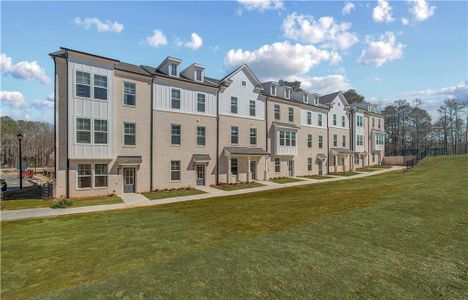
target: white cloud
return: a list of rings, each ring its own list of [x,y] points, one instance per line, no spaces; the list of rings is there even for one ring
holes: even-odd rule
[[[94,17],[87,17],[83,19],[79,17],[75,17],[74,22],[75,24],[82,27],[86,29],[89,29],[93,26],[95,26],[98,32],[112,32],[119,33],[123,31],[124,27],[124,25],[115,21],[114,22],[106,20],[107,21],[102,21],[98,18]]]
[[[287,38],[308,43],[316,44],[320,44],[324,47],[344,49],[347,49],[359,41],[355,34],[348,31],[351,27],[351,23],[344,22],[340,23],[336,22],[334,18],[329,16],[324,16],[315,21],[314,17],[306,15],[300,15],[296,13],[292,13],[285,18],[282,25],[284,34]]]
[[[0,91],[0,100],[1,102],[6,104],[11,107],[18,108],[22,107],[25,101],[24,95],[22,93],[15,91]]]
[[[378,4],[377,5],[373,10],[373,20],[376,22],[390,22],[394,21],[394,19],[392,15],[392,9],[388,2],[385,0],[378,0]]]
[[[355,10],[355,5],[353,3],[349,2],[345,2],[345,3],[342,9],[342,14],[345,15],[352,13],[350,12],[354,10]]]
[[[27,62],[28,61],[23,61],[13,64],[12,58],[7,56],[5,53],[0,53],[0,70],[2,74],[9,74],[16,78],[26,80],[37,80],[44,84],[48,84],[50,81],[46,75],[44,69],[40,67],[37,61]]]
[[[157,29],[153,30],[153,35],[150,36],[146,38],[147,43],[151,46],[155,48],[157,48],[161,46],[167,45],[167,39],[163,32],[160,30]]]
[[[410,11],[416,20],[421,21],[423,21],[427,19],[432,16],[435,12],[436,7],[434,6],[430,6],[427,2],[426,0],[407,0],[410,2],[411,6]]]
[[[46,99],[37,99],[32,101],[32,104],[36,107],[40,109],[44,108],[49,109],[55,108],[54,107],[54,97],[53,93],[50,93]]]
[[[200,48],[203,44],[203,41],[201,37],[196,33],[192,33],[191,36],[191,40],[185,43],[184,46],[193,49],[191,50],[196,50]]]
[[[410,21],[406,18],[401,18],[401,21],[402,25],[406,26],[410,24]]]
[[[225,60],[225,65],[230,68],[238,66],[242,64],[248,64],[255,74],[264,80],[269,79],[276,79],[285,78],[294,75],[305,74],[320,63],[324,61],[328,61],[333,64],[338,63],[341,59],[340,55],[336,52],[319,49],[312,45],[291,44],[287,41],[283,42],[279,42],[264,45],[258,49],[251,51],[239,49],[232,49],[227,52]]]
[[[263,12],[267,10],[281,10],[285,7],[284,6],[283,0],[238,0],[239,3],[245,8],[250,11],[255,10],[257,10]],[[241,12],[240,15],[242,14]]]
[[[414,98],[420,98],[425,99],[437,96],[443,100],[451,98],[457,98],[463,100],[468,100],[468,81],[464,81],[456,85],[442,88],[438,89],[429,89],[417,91],[407,92],[401,93],[402,97],[403,96]]]
[[[346,91],[352,87],[348,80],[344,75],[338,74],[331,75],[320,77],[310,77],[292,76],[287,79],[290,80],[297,80],[301,81],[301,87],[305,90],[316,93],[322,94],[326,94],[334,92],[341,90],[342,91]]]
[[[358,60],[358,63],[366,65],[375,65],[378,67],[390,61],[397,59],[401,59],[403,56],[403,50],[405,46],[401,43],[397,43],[395,35],[393,32],[386,32],[385,34],[380,36],[377,40],[373,40],[368,37],[368,43],[367,48],[363,50]]]

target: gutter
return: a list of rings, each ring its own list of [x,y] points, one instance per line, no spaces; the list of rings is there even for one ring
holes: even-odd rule
[[[269,95],[267,95],[265,101],[265,140],[266,152],[269,153],[270,153],[269,157],[265,159],[265,171],[264,180],[267,180],[267,176],[270,165],[271,160],[271,151],[269,151],[268,134],[268,101]],[[270,162],[267,161],[268,158],[270,158]]]
[[[57,177],[57,156],[58,158],[57,151],[57,133],[56,128],[57,128],[56,124],[57,112],[57,95],[56,91],[57,81],[57,68],[56,61],[55,57],[53,57],[54,63],[54,178],[56,181]]]
[[[330,164],[330,148],[329,143],[330,145],[329,136],[329,115],[330,109],[328,109],[328,111],[326,115],[327,134],[327,174],[329,174]]]
[[[154,85],[155,75],[152,76],[151,85],[151,103],[150,108],[151,106],[150,119],[150,191],[153,191],[153,134],[154,128],[153,130],[154,106]]]
[[[218,86],[218,91],[216,95],[216,168],[215,179],[216,185],[219,185],[219,94],[221,89],[221,85],[219,88]]]
[[[70,184],[69,182],[70,178],[70,169],[69,148],[69,100],[70,102],[69,95],[70,91],[69,90],[69,75],[68,54],[68,50],[65,51],[65,56],[67,75],[67,84],[66,82],[67,90],[66,112],[66,118],[67,124],[66,129],[66,161],[67,159],[66,168],[66,198],[68,199],[70,196],[69,186]]]

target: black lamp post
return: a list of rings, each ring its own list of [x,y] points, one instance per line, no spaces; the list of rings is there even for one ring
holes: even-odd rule
[[[17,136],[19,143],[19,177],[20,185],[20,189],[21,191],[23,187],[22,165],[22,144],[21,144],[23,136],[20,132]]]

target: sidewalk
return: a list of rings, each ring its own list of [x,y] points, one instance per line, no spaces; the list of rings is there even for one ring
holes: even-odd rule
[[[6,211],[1,211],[0,221],[20,220],[24,219],[76,214],[111,210],[124,209],[135,207],[151,206],[171,203],[188,201],[243,194],[262,191],[305,185],[328,182],[346,180],[371,176],[397,170],[401,170],[406,167],[393,166],[392,168],[382,169],[372,172],[365,172],[352,176],[334,176],[328,179],[315,179],[299,178],[301,181],[283,184],[279,184],[270,182],[260,181],[264,186],[254,188],[250,188],[232,191],[224,191],[209,187],[203,187],[199,188],[207,193],[203,194],[185,196],[155,200],[149,200],[141,194],[126,194],[121,196],[124,203],[104,205],[99,205],[62,209],[40,208]]]

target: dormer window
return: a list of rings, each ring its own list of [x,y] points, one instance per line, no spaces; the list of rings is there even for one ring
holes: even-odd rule
[[[271,87],[271,95],[277,96],[276,95],[276,87],[277,86],[273,85]]]
[[[286,89],[284,95],[284,96],[286,99],[290,99],[290,92],[292,92],[288,89]]]
[[[170,75],[173,76],[177,77],[177,64],[173,63],[171,63],[170,66]]]
[[[242,86],[246,86],[246,81],[242,81]]]
[[[202,79],[202,71],[200,70],[195,70],[195,79],[196,81],[200,81],[201,83]]]
[[[303,96],[303,101],[304,103],[308,103],[308,96],[309,95],[305,94]]]

